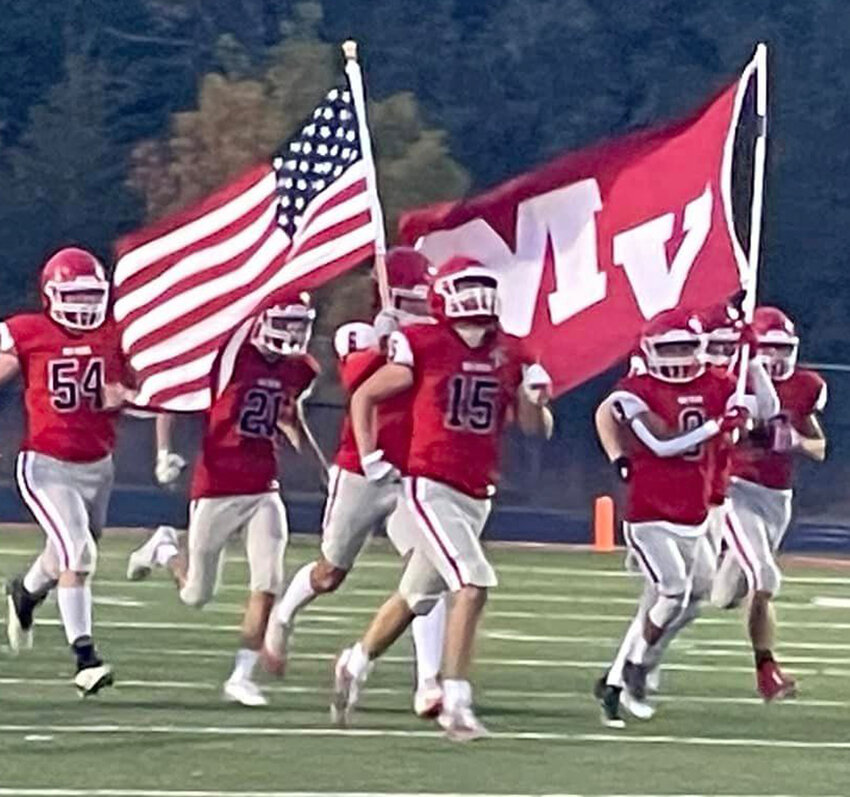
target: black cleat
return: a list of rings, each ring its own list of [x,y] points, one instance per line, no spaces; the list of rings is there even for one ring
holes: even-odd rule
[[[7,633],[10,649],[16,654],[23,650],[30,650],[33,645],[33,633],[32,629],[34,620],[33,613],[39,601],[30,594],[23,585],[23,579],[20,575],[6,583],[7,609]]]
[[[623,670],[623,679],[628,690],[633,698],[641,703],[645,703],[647,698],[647,690],[646,686],[647,676],[647,669],[644,665],[636,664],[630,661],[626,661]]]
[[[621,688],[606,684],[604,677],[597,680],[594,685],[594,695],[600,704],[601,712],[601,722],[606,727],[614,729],[620,729],[625,728],[625,723],[620,714],[620,698]]]

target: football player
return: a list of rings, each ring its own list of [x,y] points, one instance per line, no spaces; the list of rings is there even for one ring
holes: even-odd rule
[[[628,433],[623,442],[630,466],[624,531],[628,548],[647,578],[638,613],[609,672],[594,690],[603,710],[603,723],[610,727],[624,727],[619,708],[624,685],[635,699],[637,716],[650,716],[642,713],[648,668],[658,664],[654,657],[687,614],[692,594],[707,594],[714,571],[714,557],[706,537],[709,495],[714,466],[713,438],[744,427],[749,412],[734,405],[735,380],[730,374],[706,368],[704,354],[706,341],[698,318],[676,309],[661,314],[648,325],[640,340],[647,372],[633,373],[622,380],[604,403]],[[608,444],[609,456],[618,450]]]
[[[288,428],[298,431],[303,427],[299,404],[319,372],[319,366],[307,352],[315,312],[302,302],[272,306],[261,313],[253,324],[240,327],[219,355],[213,370],[214,399],[206,415],[201,450],[195,465],[190,493],[189,525],[185,551],[180,550],[175,529],[163,526],[129,556],[127,575],[131,581],[146,578],[155,566],[169,569],[177,584],[181,601],[188,606],[202,607],[213,598],[226,544],[233,535],[244,533],[250,576],[250,594],[243,621],[241,643],[232,673],[224,686],[224,698],[249,706],[262,706],[268,702],[252,678],[271,609],[283,586],[283,560],[287,538],[286,512],[279,493],[276,437]],[[169,423],[159,423],[158,450],[170,453]]]
[[[297,613],[319,595],[336,591],[344,581],[372,531],[386,522],[395,509],[400,492],[400,484],[393,480],[370,482],[363,474],[350,420],[346,415],[334,463],[330,468],[327,500],[323,520],[321,551],[319,559],[302,567],[291,580],[268,625],[263,652],[263,662],[267,670],[281,676],[284,672],[288,645]],[[339,361],[341,384],[349,395],[385,363],[387,338],[395,329],[428,322],[427,296],[431,265],[427,258],[413,249],[400,247],[388,251],[386,261],[390,306],[379,313],[374,325],[357,322],[344,324],[335,332],[334,343]],[[421,717],[434,717],[439,710],[442,694],[438,679],[445,613],[444,604],[441,600],[430,613],[413,621],[412,630],[417,660],[417,688],[414,695],[414,709]],[[404,469],[410,437],[410,418],[407,395],[401,394],[378,407],[378,443],[387,461],[400,471]],[[404,555],[403,530],[394,522],[389,525],[390,538]]]
[[[46,535],[45,548],[24,576],[14,577],[7,586],[7,634],[12,651],[31,648],[34,611],[54,586],[66,638],[76,657],[75,684],[82,696],[93,694],[113,682],[112,669],[101,658],[93,642],[91,578],[96,570],[98,541],[104,526],[113,477],[116,408],[133,393],[122,385],[125,373],[116,330],[108,317],[109,285],[102,265],[92,253],[80,248],[64,248],[52,256],[43,267],[40,283],[44,312],[15,314],[0,325],[0,384],[20,373],[23,379],[26,428],[16,468],[17,484],[23,499]]]
[[[781,310],[773,307],[760,307],[755,310],[752,327],[759,358],[764,362],[778,394],[780,411],[766,423],[760,424],[734,452],[730,488],[731,510],[725,517],[725,538],[728,550],[717,576],[711,598],[716,605],[727,608],[736,605],[748,592],[750,597],[748,627],[755,658],[757,690],[766,701],[793,696],[796,690],[795,680],[783,672],[774,658],[775,619],[772,602],[780,587],[781,577],[774,557],[790,524],[794,459],[798,455],[822,462],[826,454],[826,439],[819,420],[827,399],[827,385],[816,372],[796,367],[799,342],[793,323]]]
[[[489,514],[497,477],[501,432],[510,414],[526,433],[551,434],[553,420],[546,406],[552,384],[543,367],[527,358],[519,339],[503,333],[499,325],[498,281],[494,273],[474,261],[458,256],[439,268],[428,297],[436,324],[414,326],[390,335],[388,361],[354,393],[351,403],[351,419],[364,476],[374,484],[398,478],[398,471],[379,446],[375,408],[399,395],[410,392],[412,429],[398,514],[411,535],[412,549],[397,592],[384,604],[361,640],[341,653],[335,666],[335,685],[332,712],[340,722],[347,721],[372,661],[384,652],[417,615],[426,614],[447,588],[452,594],[442,663],[443,705],[438,721],[452,740],[472,740],[487,733],[474,714],[469,676],[475,632],[488,590],[498,582],[479,540]]]

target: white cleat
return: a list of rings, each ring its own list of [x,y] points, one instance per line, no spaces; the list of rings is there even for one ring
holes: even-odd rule
[[[417,716],[423,719],[434,719],[438,717],[442,711],[443,703],[443,690],[438,680],[434,678],[432,679],[426,679],[417,689],[414,696],[414,711]]]
[[[238,703],[247,707],[262,707],[268,705],[268,701],[259,688],[253,681],[246,679],[230,679],[224,684],[223,691],[224,699],[229,702]]]
[[[452,711],[443,710],[438,717],[438,723],[443,729],[447,738],[453,741],[462,742],[474,741],[489,736],[486,728],[476,717],[471,707],[467,706],[460,706]]]
[[[348,671],[347,665],[352,652],[352,648],[346,648],[339,655],[334,666],[334,683],[332,699],[330,707],[331,721],[335,724],[342,727],[348,726],[359,697],[360,682]]]
[[[170,544],[177,547],[177,531],[171,526],[160,526],[145,543],[131,553],[128,560],[127,573],[127,579],[133,581],[143,580],[148,577],[155,566],[155,557],[158,547],[163,544]]]
[[[289,641],[291,633],[291,625],[279,623],[275,618],[275,614],[273,610],[268,622],[260,657],[261,665],[265,671],[278,677],[284,677],[287,664]]]
[[[74,677],[74,683],[81,698],[97,694],[104,687],[111,686],[114,682],[114,678],[112,668],[107,664],[102,663],[79,670]]]
[[[644,721],[652,719],[656,712],[656,708],[648,702],[639,700],[632,695],[628,689],[623,689],[620,698],[621,705],[633,716],[637,719]]]

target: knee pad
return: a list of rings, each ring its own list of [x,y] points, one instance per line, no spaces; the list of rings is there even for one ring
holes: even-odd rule
[[[674,595],[660,594],[648,613],[649,619],[657,628],[663,628],[671,622],[683,609],[685,596],[684,592],[680,594]]]
[[[68,570],[79,573],[92,574],[95,572],[98,558],[98,551],[97,546],[93,538],[88,534],[86,539],[75,540],[69,552],[69,565]]]
[[[431,595],[403,593],[401,594],[407,604],[409,609],[417,616],[423,616],[429,614],[436,605],[441,596],[438,594]]]
[[[775,562],[771,560],[762,564],[759,569],[761,582],[758,586],[759,590],[770,593],[774,598],[779,594],[781,583],[781,573]]]

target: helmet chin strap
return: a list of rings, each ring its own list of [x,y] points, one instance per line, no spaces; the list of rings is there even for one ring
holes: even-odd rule
[[[485,337],[490,330],[488,326],[461,322],[453,325],[454,329],[464,342],[472,348],[477,348],[482,344]]]

